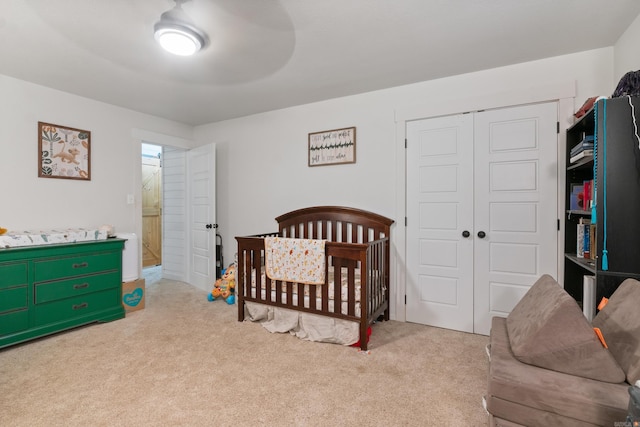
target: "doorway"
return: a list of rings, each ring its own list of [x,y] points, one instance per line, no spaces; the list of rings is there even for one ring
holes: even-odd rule
[[[142,184],[141,193],[142,197],[141,201],[142,205],[142,265],[143,269],[150,267],[159,267],[162,263],[162,213],[163,209],[162,186],[162,147],[154,145],[143,143],[141,149]]]
[[[138,147],[135,152],[136,160],[141,166],[137,181],[138,221],[136,233],[146,239],[139,239],[140,260],[159,254],[159,263],[145,268],[140,261],[143,275],[147,274],[147,269],[157,269],[160,278],[187,282],[204,290],[209,290],[215,281],[216,250],[215,241],[215,144],[209,144],[195,148],[188,148],[191,142],[144,131],[136,131],[134,140]],[[158,191],[147,198],[154,203],[144,203],[150,206],[148,217],[143,215],[143,187],[151,187],[142,177],[142,169],[141,151],[143,146],[149,159],[159,158],[160,163]],[[152,245],[143,231],[143,221],[156,223],[157,246]],[[152,221],[147,219],[154,216],[159,219]],[[149,254],[143,256],[142,252],[148,250]]]

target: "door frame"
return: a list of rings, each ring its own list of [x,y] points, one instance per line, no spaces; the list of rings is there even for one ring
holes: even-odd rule
[[[140,166],[141,144],[144,143],[161,146],[167,146],[187,150],[195,148],[195,142],[187,139],[171,136],[142,129],[133,128],[132,131],[131,157],[134,167],[134,178],[131,189],[126,194],[134,194],[134,205],[133,207],[135,220],[134,233],[138,236],[142,236],[142,171]],[[141,239],[138,239],[138,275],[142,278],[142,244]],[[163,234],[163,252],[164,250],[164,232]],[[185,265],[185,273],[188,274],[187,267]],[[188,232],[186,237],[188,240]]]
[[[576,81],[571,81],[552,83],[539,86],[515,88],[482,96],[464,98],[436,97],[427,102],[410,107],[398,108],[394,109],[396,130],[396,210],[398,218],[407,217],[407,207],[406,122],[482,110],[513,107],[529,104],[558,101],[558,116],[560,120],[558,140],[558,159],[563,158],[566,145],[566,129],[572,125],[576,91]],[[406,322],[406,243],[406,226],[401,229],[397,227],[392,239],[395,250],[395,260],[392,260],[392,283],[394,283],[390,297],[391,319]],[[563,218],[562,206],[564,206],[564,163],[558,162],[557,202],[559,219]],[[559,283],[563,283],[564,239],[557,238],[558,270],[557,275]],[[564,222],[560,220],[560,229],[557,235],[564,235]]]

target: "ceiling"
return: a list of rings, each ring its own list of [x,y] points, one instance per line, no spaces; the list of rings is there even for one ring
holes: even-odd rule
[[[182,7],[211,40],[206,49],[191,57],[179,57],[163,52],[153,39],[153,26],[163,12],[175,6],[173,0],[1,0],[0,5],[0,73],[16,78],[194,126],[276,109],[538,59],[614,45],[620,36],[640,13],[640,0],[220,0],[191,0]]]

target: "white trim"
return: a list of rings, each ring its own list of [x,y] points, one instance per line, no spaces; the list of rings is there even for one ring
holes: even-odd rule
[[[136,140],[143,142],[150,143],[154,145],[167,146],[171,146],[179,148],[189,149],[194,148],[195,144],[193,141],[178,137],[176,137],[146,130],[134,128],[132,131],[132,137]]]
[[[564,163],[559,160],[564,159],[565,136],[563,131],[569,126],[576,94],[576,81],[565,81],[530,87],[519,87],[487,95],[462,98],[430,99],[426,102],[410,106],[395,109],[396,135],[396,208],[397,216],[401,221],[392,236],[392,253],[396,255],[391,271],[393,293],[390,298],[390,313],[393,320],[406,322],[406,306],[404,302],[406,291],[406,229],[403,219],[407,216],[406,202],[406,152],[405,145],[407,121],[457,114],[466,112],[508,107],[541,102],[559,101],[558,111],[560,124],[560,134],[558,138],[558,218],[562,219],[564,202]],[[558,279],[562,276],[564,261],[564,241],[558,237]]]
[[[564,284],[564,249],[565,223],[564,219],[565,213],[566,163],[566,131],[570,126],[574,124],[574,98],[561,98],[558,103],[558,111],[560,126],[560,132],[558,136],[558,160],[557,183],[558,187],[557,191],[558,199],[557,203],[559,224],[557,254],[558,252],[558,267],[557,280],[559,284]]]

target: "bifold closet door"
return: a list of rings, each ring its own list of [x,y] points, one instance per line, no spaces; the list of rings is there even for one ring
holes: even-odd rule
[[[473,332],[473,179],[474,170],[473,114],[461,114],[407,123],[407,266],[406,315],[407,321],[469,332]]]
[[[491,316],[506,316],[538,277],[545,272],[557,276],[557,103],[548,103],[407,122],[407,294],[406,317],[408,321],[463,331],[488,334]]]
[[[492,316],[507,316],[533,283],[543,274],[549,274],[556,278],[558,261],[557,248],[558,231],[557,198],[557,123],[558,117],[557,102],[522,106],[476,113],[474,119],[475,187],[474,218],[476,236],[474,247],[474,333],[489,335]],[[482,232],[486,237],[478,238],[477,234]]]

